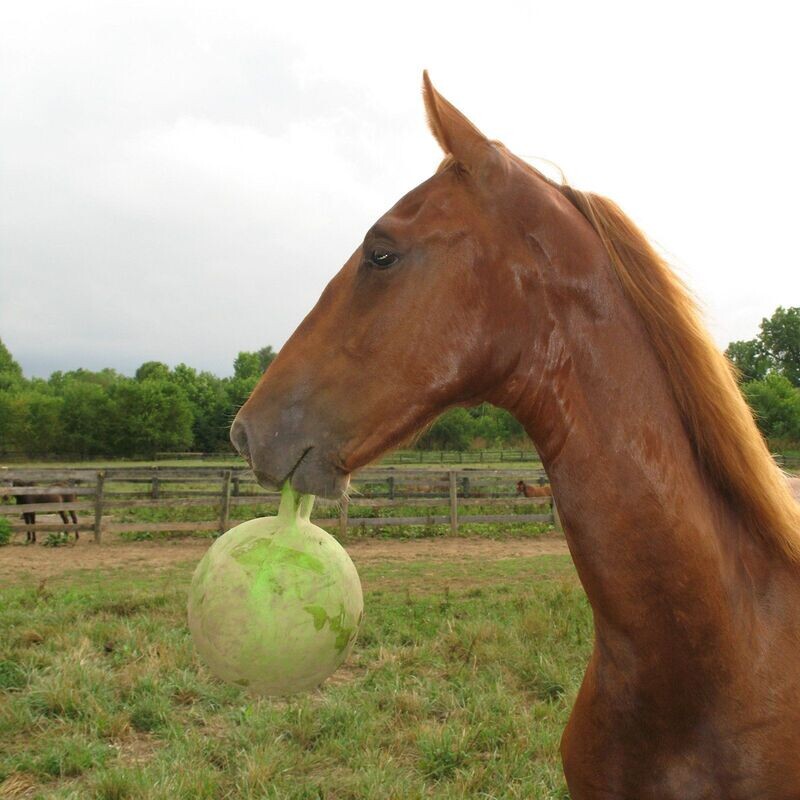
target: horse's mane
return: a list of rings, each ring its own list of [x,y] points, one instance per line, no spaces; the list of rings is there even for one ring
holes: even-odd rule
[[[791,495],[787,482],[772,458],[736,382],[734,368],[716,347],[701,322],[694,300],[684,285],[633,222],[610,199],[564,186],[558,187],[582,213],[598,234],[625,291],[640,314],[658,357],[666,372],[690,439],[699,458],[711,478],[741,515],[748,525],[793,561],[800,561],[800,506]]]

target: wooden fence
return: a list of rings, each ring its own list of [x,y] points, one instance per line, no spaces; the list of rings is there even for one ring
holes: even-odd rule
[[[199,467],[161,467],[133,468],[115,467],[97,471],[84,469],[12,468],[0,470],[0,496],[63,494],[75,495],[75,501],[58,503],[0,504],[0,516],[17,517],[26,511],[45,515],[74,510],[79,515],[78,524],[48,521],[35,523],[35,531],[91,532],[98,543],[105,532],[224,531],[237,524],[236,511],[240,506],[278,505],[279,495],[261,488],[248,470]],[[526,498],[515,496],[516,481],[545,482],[544,472],[534,469],[499,470],[465,469],[443,471],[376,468],[361,471],[355,478],[351,499],[338,503],[318,498],[314,520],[320,526],[337,528],[342,537],[350,526],[446,525],[456,534],[460,524],[547,522],[559,527],[558,515],[550,498]],[[119,522],[109,516],[133,509],[183,507],[191,506],[211,507],[213,518],[199,521]],[[413,516],[359,516],[359,509],[387,509],[411,506],[418,513]],[[506,513],[469,514],[469,508],[501,506]],[[509,506],[535,508],[538,513],[508,513]],[[23,522],[12,522],[12,531],[27,531],[31,528]],[[25,486],[9,487],[10,481],[23,482]]]

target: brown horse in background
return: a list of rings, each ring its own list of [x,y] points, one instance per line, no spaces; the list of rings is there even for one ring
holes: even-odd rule
[[[552,490],[550,484],[538,485],[527,484],[521,480],[517,484],[517,494],[523,495],[526,497],[552,497]]]
[[[800,510],[761,438],[727,363],[703,327],[686,290],[630,219],[611,200],[554,183],[479,130],[433,88],[426,76],[424,94],[430,128],[447,156],[434,175],[404,197],[374,225],[261,379],[231,428],[231,439],[265,486],[290,482],[300,492],[340,498],[351,473],[407,439],[447,408],[487,401],[509,410],[525,427],[538,449],[556,495],[569,548],[593,611],[595,645],[560,748],[572,800],[798,800],[800,796]],[[587,119],[585,133],[608,121]]]
[[[41,503],[49,503],[58,504],[76,502],[77,495],[65,492],[66,493],[7,495],[3,496],[3,501],[12,496],[18,505],[27,505]],[[22,512],[23,519],[28,528],[26,535],[26,541],[30,543],[36,543],[36,532],[35,528],[37,512]],[[74,525],[79,524],[75,510],[59,510],[58,513],[65,524],[70,524],[70,519]],[[15,488],[32,484],[17,480],[12,480],[10,485]],[[79,538],[79,533],[76,529],[75,534],[76,542]]]

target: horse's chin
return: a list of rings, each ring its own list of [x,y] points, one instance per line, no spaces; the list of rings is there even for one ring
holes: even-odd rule
[[[317,456],[313,450],[296,466],[291,476],[291,487],[303,494],[308,494],[339,501],[345,494],[350,482],[350,474],[339,469],[329,462]]]
[[[260,486],[269,489],[280,489],[287,479],[294,490],[304,494],[308,494],[339,501],[344,495],[350,483],[350,474],[337,467],[323,457],[316,448],[311,447],[306,450],[288,474],[284,473],[283,478],[276,478],[275,473],[281,471],[273,466],[269,471],[254,464],[253,473]]]

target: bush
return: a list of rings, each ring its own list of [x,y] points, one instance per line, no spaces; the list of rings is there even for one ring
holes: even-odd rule
[[[754,412],[760,429],[766,437],[777,439],[794,440],[800,439],[800,389],[795,388],[788,379],[781,375],[772,373],[763,380],[746,383],[742,388],[746,398]]]
[[[42,544],[46,547],[59,547],[69,544],[69,537],[67,533],[63,532],[50,532]]]
[[[8,519],[4,517],[0,517],[0,546],[6,545],[10,542],[12,534],[11,525]]]

